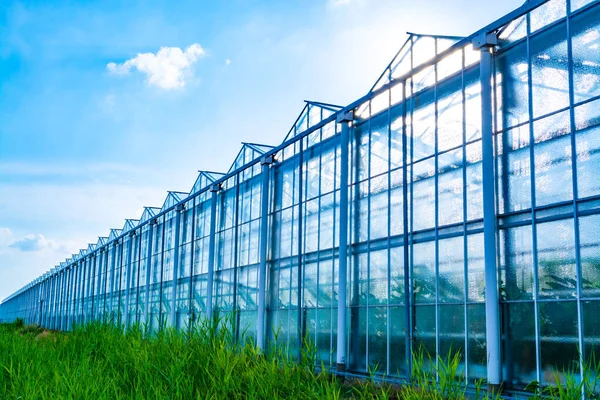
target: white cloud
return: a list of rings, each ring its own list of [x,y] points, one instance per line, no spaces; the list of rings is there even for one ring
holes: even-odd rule
[[[57,244],[53,241],[48,239],[41,234],[30,234],[10,244],[9,247],[17,249],[24,252],[29,252],[42,250],[47,249],[53,249],[57,248]]]
[[[231,60],[230,59],[226,59],[225,61],[225,65],[230,65],[231,64]]]
[[[340,6],[348,4],[352,2],[352,0],[329,0],[329,4],[332,6]]]
[[[112,73],[118,75],[124,75],[135,69],[146,74],[148,84],[157,86],[166,90],[182,88],[185,86],[185,76],[191,67],[199,58],[205,54],[205,50],[198,44],[196,43],[191,45],[184,50],[178,47],[161,47],[157,53],[140,53],[135,57],[126,61],[120,65],[113,62],[107,64],[107,69]]]
[[[0,228],[0,249],[11,242],[12,238],[12,231],[8,228]]]

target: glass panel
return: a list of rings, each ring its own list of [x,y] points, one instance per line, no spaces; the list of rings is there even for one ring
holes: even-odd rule
[[[528,125],[516,128],[503,133],[499,138],[499,144],[502,148],[502,153],[499,161],[498,176],[500,180],[501,195],[503,199],[503,203],[505,208],[504,212],[518,211],[531,208],[531,182],[530,151],[529,146],[530,142]]]
[[[414,40],[412,48],[413,67],[416,67],[425,62],[431,59],[435,56],[436,52],[436,47],[435,38],[429,37],[419,37]]]
[[[370,210],[369,214],[370,222],[370,239],[374,239],[388,236],[388,228],[389,214],[388,197],[389,193],[388,188],[388,173],[375,178],[371,179],[370,196]]]
[[[575,108],[575,117],[578,130],[575,137],[576,142],[577,162],[578,197],[583,198],[600,194],[600,167],[600,128],[597,127],[600,122],[600,112],[597,110],[600,105],[600,101],[595,101]]]
[[[600,294],[600,244],[598,240],[600,237],[600,215],[593,215],[579,218],[580,250],[580,259],[582,274],[582,291],[584,297],[598,297]]]
[[[370,268],[369,291],[369,305],[382,304],[386,304],[388,295],[387,291],[388,287],[388,250],[382,250],[370,253]]]
[[[566,34],[566,26],[564,22],[531,38],[531,50],[533,102],[533,116],[538,117],[559,109],[563,108],[569,105],[569,88]]]
[[[552,0],[533,10],[530,14],[531,28],[531,32],[533,32],[548,25],[557,20],[566,16],[566,4],[565,0]]]
[[[412,206],[413,228],[415,231],[435,227],[435,181],[434,177],[435,173],[435,160],[431,158],[414,165],[413,170],[412,199]]]
[[[389,136],[388,132],[389,128],[388,113],[384,113],[383,115],[371,120],[371,124],[370,163],[371,161],[370,170],[370,176],[375,176],[389,170],[388,166],[389,154]]]
[[[318,353],[317,359],[323,361],[327,364],[331,364],[332,338],[335,338],[335,333],[335,329],[332,325],[332,320],[334,326],[337,322],[337,319],[332,319],[332,309],[318,309],[317,314],[317,337],[316,342]],[[333,327],[334,331],[332,332]]]
[[[370,307],[368,310],[369,317],[368,330],[368,347],[369,355],[368,360],[369,368],[369,372],[374,372],[384,374],[387,372],[387,307]]]
[[[576,302],[545,302],[540,304],[539,308],[540,318],[540,335],[542,379],[544,383],[554,384],[558,384],[555,374],[558,374],[560,378],[564,378],[564,370],[570,370],[576,375],[579,370],[578,365],[579,355],[577,334],[578,336],[577,310],[577,306]]]
[[[464,238],[462,236],[454,238],[441,240],[439,242],[439,302],[464,302],[464,284],[465,280],[464,259]],[[442,356],[446,353],[442,351]]]
[[[600,6],[596,6],[591,9],[573,18],[571,22],[572,40],[573,69],[574,99],[575,103],[591,98],[600,94],[600,76],[598,72],[600,65],[600,53],[597,51],[600,44]]]
[[[462,66],[462,49],[460,49],[455,51],[438,62],[438,82],[456,73],[461,70]],[[438,52],[439,55],[439,49]]]
[[[406,345],[405,322],[405,307],[390,307],[390,352],[389,371],[390,375],[404,377],[406,376]]]
[[[462,93],[459,91],[450,96],[438,100],[438,147],[439,151],[442,151],[457,147],[462,144],[463,134],[463,118]]]
[[[500,292],[502,299],[531,299],[533,295],[533,270],[532,247],[532,233],[531,226],[524,226],[500,231],[500,257],[501,275]]]
[[[588,4],[590,4],[597,0],[571,0],[571,10],[574,11]]]
[[[527,50],[526,43],[522,43],[504,52],[500,53],[496,58],[496,68],[497,72],[496,81],[498,88],[497,92],[501,94],[498,100],[501,119],[500,127],[508,128],[529,120],[528,102],[529,98]]]
[[[483,195],[482,190],[482,159],[481,140],[466,146],[466,179],[467,203],[465,205],[467,213],[467,221],[483,217],[482,204]]]
[[[437,355],[436,350],[436,311],[435,306],[416,306],[414,309],[414,343],[415,347],[413,351],[423,350],[425,356],[424,359],[424,367],[429,367],[429,359],[428,355],[431,356],[431,360],[435,360]]]
[[[390,296],[389,300],[390,304],[404,304],[405,300],[404,298],[405,294],[404,287],[404,247],[396,247],[391,249],[390,250]]]
[[[555,136],[551,139],[535,145],[534,150],[536,205],[539,206],[564,201],[572,200],[573,196],[572,192],[571,147],[571,138],[569,134],[566,136]],[[538,123],[533,124],[537,130]],[[557,135],[560,133],[553,133]]]
[[[463,151],[460,149],[440,155],[438,159],[438,225],[442,226],[460,222],[463,220],[463,157]]]
[[[542,297],[562,298],[575,296],[576,280],[574,244],[573,220],[565,220],[550,222],[541,224],[537,224],[537,234],[538,276],[540,295]]]
[[[465,309],[463,305],[443,305],[439,307],[440,323],[439,332],[440,340],[439,354],[442,359],[447,360],[457,353],[460,353],[462,364],[464,367],[465,351],[465,326],[464,322],[465,314]]]
[[[487,374],[486,326],[485,319],[485,304],[467,305],[468,329],[467,333],[468,337],[468,374],[469,378],[486,378]]]
[[[511,304],[503,304],[502,311],[503,329],[504,333],[503,338],[503,358],[505,366],[505,374],[504,379],[510,386],[523,388],[524,386],[537,379],[536,374],[536,343],[535,339],[534,310],[533,303],[513,303]]]
[[[390,209],[389,211],[390,215],[390,234],[391,236],[403,234],[404,230],[404,209],[403,176],[403,170],[399,169],[390,173]]]
[[[582,301],[583,321],[584,351],[584,356],[586,361],[592,359],[596,361],[600,360],[600,301]]]
[[[413,152],[413,160],[416,161],[435,153],[435,107],[434,103],[430,103],[430,104],[414,110],[413,113],[413,136],[412,140]]]
[[[355,371],[366,372],[366,352],[367,330],[367,308],[362,308],[354,307],[349,310],[350,311],[349,344],[350,349],[349,360],[350,367]]]
[[[436,287],[435,246],[435,242],[426,242],[413,245],[413,291],[415,300],[418,304],[423,302],[430,303],[435,302],[436,298]]]
[[[350,277],[351,291],[350,289],[352,305],[355,306],[367,304],[368,290],[368,254],[364,253],[353,257],[354,262],[352,263],[353,267],[351,270],[353,275]]]
[[[468,259],[467,263],[468,279],[468,301],[477,301],[481,302],[485,301],[485,284],[484,271],[483,234],[478,234],[474,235],[469,235],[467,238],[468,249],[467,247],[467,255]]]
[[[508,45],[517,41],[521,39],[527,35],[527,20],[526,16],[523,16],[511,22],[504,28],[499,36],[499,38],[501,41],[500,45]]]
[[[481,89],[479,83],[465,87],[465,117],[466,141],[471,141],[481,137],[481,125],[482,127],[481,118],[482,114],[481,113],[482,106],[481,105]]]

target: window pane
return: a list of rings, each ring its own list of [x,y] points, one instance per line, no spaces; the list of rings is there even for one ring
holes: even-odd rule
[[[465,280],[464,259],[464,237],[460,236],[455,238],[439,240],[439,302],[464,302],[464,284]]]
[[[600,94],[600,77],[598,73],[598,68],[600,64],[600,54],[598,51],[598,42],[600,38],[600,6],[596,6],[584,13],[574,17],[571,22],[572,38],[573,70],[574,94],[574,100],[576,103],[598,95]],[[572,9],[582,5],[583,0],[572,1]]]
[[[577,313],[577,306],[576,302],[551,302],[547,303],[540,303],[540,325],[541,367],[543,371],[542,378],[544,382],[553,384],[557,383],[554,373],[558,373],[560,377],[564,377],[563,371],[570,370],[576,375],[580,369],[577,366],[579,357],[577,333],[578,332]]]
[[[435,242],[428,242],[413,245],[413,291],[416,302],[435,302],[436,298],[436,279],[435,256]]]
[[[531,51],[533,100],[533,116],[538,117],[568,106],[569,102],[569,96],[567,59],[566,26],[564,22],[531,38]]]
[[[511,304],[504,304],[502,308],[502,316],[505,335],[503,336],[504,342],[504,352],[503,359],[505,364],[506,372],[504,379],[509,385],[522,388],[532,381],[537,379],[536,374],[536,352],[534,307],[532,303],[515,303]]]
[[[540,296],[545,297],[562,298],[575,296],[576,281],[573,222],[572,220],[562,220],[540,224],[537,224],[537,234],[538,276]]]
[[[600,235],[600,215],[592,215],[594,216],[580,217],[579,222],[580,246],[580,260],[582,272],[582,286],[583,296],[588,297],[598,297],[600,294],[600,245],[599,241]]]
[[[600,112],[597,110],[600,105],[600,101],[594,101],[578,107],[575,110],[575,115],[576,125],[578,130],[575,137],[576,142],[577,158],[578,192],[578,197],[583,198],[600,194],[600,161],[600,128],[597,127],[600,122]]]
[[[502,298],[510,300],[517,299],[531,299],[533,294],[533,270],[532,247],[532,235],[531,226],[524,226],[500,231],[500,262],[502,275],[501,290],[500,288]]]

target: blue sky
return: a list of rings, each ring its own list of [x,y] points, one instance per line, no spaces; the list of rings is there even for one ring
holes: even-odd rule
[[[33,279],[113,228],[122,228],[125,218],[139,218],[144,206],[161,206],[167,190],[190,191],[199,169],[227,171],[243,141],[279,145],[307,99],[345,105],[366,93],[403,42],[406,32],[467,35],[520,5],[521,0],[355,0],[91,1],[3,1],[0,10],[0,300]]]

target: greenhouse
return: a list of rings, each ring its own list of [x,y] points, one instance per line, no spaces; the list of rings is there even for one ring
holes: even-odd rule
[[[228,172],[202,171],[188,193],[170,192],[161,207],[147,207],[139,219],[131,219],[5,299],[0,307],[0,318],[7,322],[19,317],[52,329],[69,330],[73,325],[106,318],[126,326],[141,322],[155,330],[167,325],[187,329],[202,318],[231,316],[231,326],[240,341],[249,340],[263,350],[276,340],[297,355],[307,339],[313,342],[324,365],[345,373],[408,377],[414,349],[423,348],[434,357],[460,350],[465,376],[519,390],[532,381],[551,383],[554,371],[571,368],[578,374],[590,356],[600,360],[600,25],[600,0],[532,0],[466,38],[412,33],[367,95],[346,106],[307,102],[282,143],[276,146],[244,143]]]

